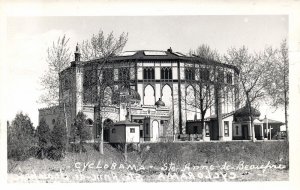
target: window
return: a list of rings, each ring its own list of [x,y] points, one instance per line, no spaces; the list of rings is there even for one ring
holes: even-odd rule
[[[203,68],[201,69],[200,70],[200,79],[205,81],[209,81],[209,70],[207,68]]]
[[[224,134],[227,138],[229,135],[229,121],[224,121]]]
[[[218,74],[217,78],[218,82],[224,83],[224,72],[223,71],[219,71]]]
[[[205,127],[205,136],[208,137],[209,137],[209,126],[206,122]]]
[[[140,136],[142,139],[143,135],[143,130],[140,130]]]
[[[106,68],[108,69],[103,69],[103,72],[102,79],[106,82],[110,80],[113,80],[114,76],[113,78],[114,74],[114,72],[112,68]]]
[[[114,127],[112,130],[112,133],[116,133],[116,129]]]
[[[130,133],[135,133],[135,128],[130,128]]]
[[[239,128],[240,127],[236,126],[236,135],[239,135]]]
[[[186,68],[185,71],[185,79],[188,80],[195,80],[195,71],[192,69]]]
[[[126,81],[130,80],[130,69],[128,68],[120,68],[119,71],[119,80],[122,81]],[[112,77],[112,76],[113,75],[109,76]]]
[[[232,84],[232,74],[231,73],[227,73],[226,78],[228,84]]]
[[[172,68],[170,67],[162,67],[161,70],[161,79],[165,79],[169,80],[172,79]]]
[[[145,130],[147,136],[149,133],[149,124],[147,122],[146,125]]]
[[[55,122],[55,119],[52,119],[52,123],[54,126]]]
[[[145,67],[143,71],[144,77],[144,79],[155,79],[155,71],[153,67]]]

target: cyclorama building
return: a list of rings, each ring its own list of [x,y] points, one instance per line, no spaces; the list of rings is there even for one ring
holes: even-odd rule
[[[147,141],[155,142],[182,138],[187,134],[198,134],[201,140],[232,140],[232,135],[228,136],[224,133],[232,134],[232,121],[224,126],[224,121],[221,116],[235,111],[239,106],[236,100],[238,95],[237,83],[238,77],[238,69],[234,66],[194,56],[187,56],[178,52],[173,52],[171,48],[166,51],[155,51],[145,50],[124,52],[117,56],[113,56],[107,59],[97,59],[89,61],[81,61],[79,48],[76,46],[75,61],[71,62],[71,66],[62,71],[59,75],[59,106],[39,109],[39,119],[44,118],[51,128],[59,116],[65,120],[69,132],[76,115],[80,110],[87,115],[87,121],[93,135],[93,140],[97,139],[101,132],[100,127],[104,126],[104,139],[108,141],[114,123],[126,120],[140,124],[138,133],[140,142]],[[218,121],[214,124],[207,122],[203,128],[200,123],[193,125],[193,121],[199,121],[201,114],[199,105],[201,88],[201,82],[211,89],[208,99],[214,99],[215,103],[210,105],[205,114],[205,119],[215,115]],[[222,96],[216,96],[216,83],[219,87]],[[102,116],[99,117],[99,110]]]

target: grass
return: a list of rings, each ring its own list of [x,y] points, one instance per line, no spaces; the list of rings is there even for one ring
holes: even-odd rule
[[[8,160],[8,182],[43,182],[47,183],[56,182],[117,182],[140,181],[150,182],[171,181],[275,181],[288,180],[288,144],[283,141],[274,141],[270,142],[228,142],[216,143],[210,142],[192,143],[188,142],[180,143],[148,143],[141,144],[141,151],[128,151],[128,161],[124,160],[123,153],[106,143],[104,147],[104,155],[102,155],[90,145],[86,146],[87,152],[81,154],[68,152],[63,160],[58,161],[54,161],[46,159],[41,160],[33,158],[23,161],[18,161]],[[249,167],[260,167],[261,165],[265,166],[269,165],[277,168],[255,169]],[[224,167],[224,162],[231,167]],[[285,166],[285,168],[279,168],[279,166]]]

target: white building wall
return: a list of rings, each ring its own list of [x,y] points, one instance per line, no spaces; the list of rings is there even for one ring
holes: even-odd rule
[[[157,80],[161,79],[161,75],[160,77],[161,74],[160,69],[160,65],[156,64],[155,71],[155,79]]]
[[[126,142],[136,143],[139,142],[139,126],[127,126],[126,129]],[[132,128],[136,130],[135,131],[134,133],[130,133],[130,129]]]
[[[175,134],[178,133],[179,133],[179,113],[178,98],[178,83],[174,83],[173,86],[173,97],[174,103],[173,101],[174,109],[174,120]]]
[[[161,87],[160,83],[156,83],[155,86],[155,102],[159,100],[160,97],[161,99]]]
[[[186,118],[187,120],[186,113],[187,115],[186,110],[186,103],[185,99],[186,95],[185,86],[186,86],[185,84],[181,84],[181,102],[182,118],[182,133],[185,134],[186,126]]]
[[[176,80],[178,79],[178,68],[175,66],[173,66],[172,69],[173,79]]]
[[[141,104],[144,105],[144,97],[143,88],[143,84],[142,83],[138,83],[137,86],[137,91],[139,94],[141,98]]]

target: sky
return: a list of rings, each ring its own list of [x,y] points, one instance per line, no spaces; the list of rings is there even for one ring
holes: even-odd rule
[[[6,60],[7,64],[1,65],[6,71],[6,83],[5,106],[6,110],[5,117],[9,121],[13,120],[17,112],[21,111],[28,114],[36,127],[38,124],[38,109],[45,106],[38,102],[41,92],[40,78],[46,71],[48,66],[46,61],[47,53],[47,48],[62,35],[66,34],[70,39],[69,43],[70,51],[74,53],[76,43],[90,38],[92,34],[96,34],[101,29],[106,34],[112,31],[117,36],[124,32],[128,32],[128,41],[123,51],[136,50],[166,50],[170,47],[175,51],[186,53],[202,44],[206,44],[223,54],[231,47],[240,47],[244,45],[252,52],[262,51],[265,47],[270,46],[277,48],[283,39],[288,37],[288,16],[282,15],[262,16],[256,15],[224,16],[220,15],[216,16],[202,16],[135,16],[127,17],[123,16],[81,17],[7,17]],[[284,115],[282,109],[272,112],[275,110],[265,106],[261,106],[261,117],[267,114],[269,118],[284,121]],[[71,60],[75,59],[72,54]]]

